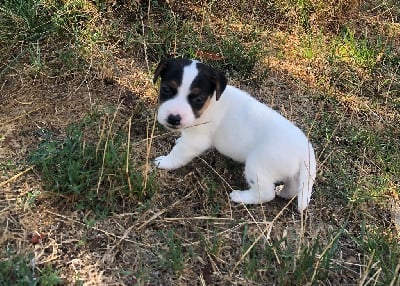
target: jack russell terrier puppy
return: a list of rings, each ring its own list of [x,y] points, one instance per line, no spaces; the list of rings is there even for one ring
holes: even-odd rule
[[[158,168],[170,170],[181,167],[211,147],[215,147],[219,152],[237,161],[245,163],[245,176],[250,188],[246,190],[235,190],[229,195],[232,201],[247,204],[259,204],[271,201],[277,195],[286,198],[298,197],[298,209],[301,213],[309,205],[316,173],[316,161],[313,148],[305,134],[297,127],[278,113],[255,99],[245,92],[227,84],[227,79],[223,74],[204,64],[197,61],[186,59],[168,59],[160,62],[155,72],[153,81],[155,84],[160,76],[161,80],[159,96],[159,107],[157,120],[168,129],[180,131],[181,135],[170,153],[166,156],[161,156],[155,159],[155,163]],[[277,183],[284,183],[284,188],[276,194],[275,187]]]

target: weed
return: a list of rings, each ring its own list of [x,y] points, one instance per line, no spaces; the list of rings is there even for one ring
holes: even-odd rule
[[[76,49],[70,46],[68,48],[68,46],[64,48],[57,51],[57,56],[59,59],[62,66],[61,70],[73,71],[82,69],[85,65],[85,60],[83,56],[79,53],[76,50]]]
[[[252,73],[256,63],[258,62],[262,55],[262,51],[260,43],[251,43],[247,48],[243,43],[242,39],[236,35],[232,33],[228,33],[227,37],[223,37],[221,44],[221,49],[222,53],[226,59],[223,65],[230,70],[235,71],[242,77],[247,78]],[[256,32],[249,38],[256,38]]]
[[[391,237],[387,229],[384,228],[370,229],[364,221],[361,225],[360,234],[352,238],[360,250],[364,253],[367,267],[365,267],[363,272],[364,279],[374,280],[377,281],[378,277],[382,285],[395,285],[400,282],[400,278],[398,270],[400,263],[399,256],[400,258],[400,250],[397,238],[395,237]]]
[[[319,34],[317,35],[311,34],[307,34],[302,38],[300,40],[300,44],[301,50],[303,57],[307,59],[308,60],[313,60],[317,55],[321,48],[322,45],[323,47],[322,40]],[[317,42],[316,40],[317,37]]]
[[[25,41],[34,43],[43,38],[52,31],[51,21],[49,17],[50,11],[47,6],[43,5],[42,1],[34,0],[20,1],[22,0],[5,0],[0,6],[0,26],[2,27],[0,30],[0,41]]]
[[[214,181],[212,177],[208,176],[204,178],[204,183],[207,190],[207,194],[206,199],[208,202],[208,206],[210,207],[210,211],[211,215],[216,216],[220,213],[221,209],[221,204],[218,195],[218,186],[217,182]]]
[[[25,256],[18,254],[7,253],[8,259],[5,261],[0,261],[0,286],[13,285],[44,285],[48,286],[55,285],[60,285],[62,281],[59,276],[58,271],[53,270],[50,266],[45,267],[37,271],[30,264],[32,259],[32,255]]]
[[[99,31],[103,29],[96,29],[88,22],[92,17],[89,3],[81,0],[67,1],[53,1],[31,0],[27,1],[13,0],[0,2],[0,43],[8,42],[3,48],[8,51],[2,55],[4,62],[8,62],[1,71],[0,76],[5,75],[12,67],[25,59],[27,55],[31,63],[31,72],[36,76],[39,72],[48,71],[69,72],[85,67],[90,58],[97,56],[93,51],[98,43],[104,41],[104,35]],[[60,71],[60,65],[65,67]],[[44,58],[48,59],[45,63]]]
[[[29,207],[31,207],[35,205],[37,199],[41,194],[40,190],[34,190],[30,192],[29,192],[26,197],[24,204]]]
[[[265,277],[279,285],[302,285],[330,279],[330,271],[334,271],[335,267],[332,263],[340,250],[340,239],[343,234],[344,228],[339,229],[337,232],[332,232],[326,243],[317,238],[304,244],[299,248],[285,237],[278,239],[273,239],[261,240],[254,244],[254,238],[249,235],[249,227],[245,225],[242,238],[242,253],[248,253],[242,263],[242,270],[245,276],[254,281],[264,281]]]
[[[38,42],[35,44],[31,44],[31,48],[29,50],[30,54],[30,58],[31,64],[30,64],[32,72],[35,75],[39,74],[40,72],[43,68],[44,64],[43,65],[41,50]]]
[[[342,32],[340,37],[334,42],[333,49],[334,56],[345,61],[350,61],[355,63],[363,67],[370,69],[374,67],[377,62],[377,58],[378,54],[382,51],[382,40],[378,37],[375,43],[372,43],[368,38],[367,28],[362,37],[356,37],[354,31],[347,27],[345,27]]]
[[[255,279],[257,274],[257,271],[259,268],[260,259],[263,254],[260,250],[255,247],[253,247],[248,254],[245,259],[245,260],[243,267],[244,275],[250,279]],[[245,225],[243,230],[242,239],[242,252],[243,254],[247,252],[250,247],[252,247],[253,243],[252,239],[248,239],[248,225]]]
[[[179,275],[182,270],[184,269],[185,265],[185,253],[182,244],[181,240],[176,236],[175,231],[171,229],[171,230],[162,233],[163,240],[167,242],[167,248],[162,254],[163,259],[161,263],[162,266],[167,269],[171,269]]]
[[[5,160],[0,162],[0,171],[5,174],[9,172],[11,170],[13,170],[17,168],[17,165],[11,160]]]
[[[297,15],[299,16],[300,25],[306,30],[309,30],[310,28],[310,15],[314,7],[312,5],[311,1],[307,0],[297,0],[294,6],[295,6],[297,11]]]
[[[130,159],[130,154],[127,154],[127,135],[121,131],[114,131],[115,126],[111,126],[109,131],[99,130],[100,134],[95,135],[98,141],[94,142],[87,138],[92,129],[99,123],[100,118],[98,114],[85,117],[81,122],[70,125],[67,130],[66,138],[60,141],[52,138],[44,141],[37,149],[32,151],[29,158],[29,162],[35,165],[41,176],[47,190],[57,193],[63,199],[67,198],[80,208],[90,208],[98,215],[105,216],[119,205],[118,201],[136,197],[141,200],[149,197],[153,193],[154,187],[152,176],[149,176],[149,180],[145,187],[143,173],[137,170],[135,165]]]
[[[223,239],[217,235],[213,236],[212,236],[210,240],[206,242],[207,250],[207,252],[213,255],[218,257],[220,255],[220,251],[224,243]]]

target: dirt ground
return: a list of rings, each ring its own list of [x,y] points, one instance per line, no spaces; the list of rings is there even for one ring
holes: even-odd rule
[[[325,237],[327,233],[341,225],[343,219],[340,207],[324,200],[323,194],[314,198],[304,222],[296,211],[295,203],[287,205],[287,201],[278,199],[262,207],[232,205],[228,200],[229,188],[245,186],[240,167],[233,172],[227,171],[222,163],[225,159],[213,150],[177,172],[157,171],[159,188],[152,200],[152,206],[144,211],[140,204],[134,209],[124,210],[88,226],[87,222],[94,216],[88,211],[78,211],[63,203],[54,204],[51,193],[44,191],[38,174],[22,162],[28,152],[41,141],[41,130],[48,129],[61,137],[68,124],[80,119],[96,106],[118,106],[128,95],[135,100],[144,100],[150,111],[148,120],[151,126],[156,106],[156,89],[150,82],[149,77],[139,65],[126,70],[117,83],[109,85],[94,76],[89,75],[83,80],[21,80],[17,75],[8,77],[2,91],[2,116],[1,133],[6,134],[1,146],[1,159],[18,168],[9,172],[5,171],[1,174],[2,188],[1,213],[2,247],[17,249],[19,253],[33,252],[36,266],[51,264],[59,271],[66,284],[74,284],[78,279],[86,285],[135,285],[142,281],[141,275],[151,277],[150,281],[164,285],[192,285],[208,281],[208,285],[236,284],[245,285],[258,284],[235,274],[230,277],[231,268],[240,257],[240,235],[246,222],[249,234],[256,239],[268,227],[268,236],[277,239],[287,236],[297,245],[298,234],[304,232],[307,238]],[[203,255],[193,258],[190,268],[184,268],[180,279],[167,271],[159,271],[156,267],[160,249],[166,248],[158,233],[174,228],[186,247],[202,244],[200,234],[211,237],[218,234],[227,241],[218,259],[226,259],[226,261],[218,261]],[[276,73],[255,95],[263,98],[267,89],[270,103],[282,106],[282,102],[290,100],[290,94],[301,94],[301,90],[295,90],[282,74]],[[174,134],[153,139],[150,158],[146,158],[146,144],[135,145],[141,156],[143,168],[158,154],[166,153],[172,147]],[[298,114],[310,107],[310,99],[299,97],[280,111],[293,119],[301,119]],[[212,203],[207,196],[207,187],[204,180],[208,175],[217,179],[220,184]],[[349,247],[343,255],[342,260],[353,261],[354,277],[336,277],[345,281],[357,280],[357,258]],[[144,124],[131,125],[136,143],[147,139]],[[128,120],[132,104],[130,100],[127,104],[121,104],[121,120]],[[377,212],[383,224],[392,225],[389,213]],[[212,216],[211,204],[220,203],[218,217]],[[41,193],[35,199],[33,208],[30,203],[28,194]],[[42,239],[34,240],[38,233],[46,236]],[[155,133],[159,135],[166,131],[158,128]],[[271,81],[282,83],[271,88]],[[140,82],[139,86],[132,87],[132,82]]]
[[[349,234],[340,237],[340,250],[330,262],[341,271],[329,270],[328,278],[320,285],[353,285],[361,280],[364,273],[369,271],[368,256],[361,255],[352,238],[361,228],[363,207],[369,215],[367,222],[385,227],[393,237],[397,237],[400,223],[400,202],[395,190],[391,193],[392,205],[380,205],[367,201],[355,210],[325,194],[323,186],[329,181],[326,176],[328,156],[325,144],[317,144],[316,149],[319,165],[313,200],[304,217],[299,216],[295,203],[278,198],[262,206],[247,206],[232,204],[227,197],[231,189],[245,187],[242,166],[229,160],[212,150],[177,171],[170,172],[153,169],[152,160],[158,155],[168,153],[178,135],[168,132],[156,123],[153,135],[152,129],[157,108],[157,86],[152,84],[152,75],[145,62],[132,57],[120,57],[117,63],[119,70],[111,82],[95,71],[75,76],[30,78],[18,71],[8,74],[0,87],[0,159],[3,164],[0,175],[0,244],[2,248],[22,254],[34,253],[33,262],[36,272],[49,265],[59,273],[64,285],[261,285],[245,275],[244,262],[249,260],[243,254],[244,232],[251,240],[299,254],[301,248],[320,241],[319,258],[329,247],[334,235],[339,233],[345,222],[352,222],[347,228]],[[80,120],[97,108],[115,107],[119,126],[124,126],[132,119],[131,132],[135,161],[143,172],[156,174],[157,189],[149,202],[135,201],[136,206],[127,208],[122,202],[116,213],[98,220],[91,211],[78,209],[69,204],[68,197],[64,201],[54,200],[54,195],[43,187],[40,174],[25,161],[28,153],[44,140],[44,132],[49,130],[59,138],[63,138],[67,125]],[[240,86],[296,123],[308,134],[312,134],[326,111],[326,104],[317,99],[321,91],[313,87],[314,75],[295,63],[286,65],[271,56],[268,76],[263,82],[253,85],[233,80],[231,84]],[[171,260],[171,238],[180,240],[184,264],[178,272],[164,260]],[[257,268],[256,272],[264,277],[274,277],[274,266]],[[349,100],[348,111],[356,117],[360,115]],[[279,266],[280,256],[272,252],[270,260]]]

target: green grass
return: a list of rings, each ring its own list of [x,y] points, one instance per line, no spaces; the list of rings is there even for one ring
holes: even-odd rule
[[[370,39],[368,33],[368,29],[365,29],[362,36],[356,36],[354,31],[347,27],[344,27],[340,35],[334,44],[334,56],[344,61],[351,61],[360,66],[366,68],[371,69],[377,64],[378,60],[378,55],[383,52],[384,53],[382,40],[379,36],[375,39]]]
[[[49,265],[39,269],[30,265],[33,255],[28,255],[26,256],[18,254],[7,253],[8,259],[4,261],[0,261],[0,285],[3,286],[13,285],[18,286],[29,286],[33,285],[44,286],[61,285],[61,280],[58,271],[53,270]]]
[[[160,253],[161,257],[160,266],[166,270],[173,270],[175,274],[180,275],[186,265],[186,259],[187,253],[183,246],[180,238],[176,235],[174,230],[172,229],[161,233],[162,239],[166,241],[166,249],[161,250]]]
[[[155,183],[151,174],[146,178],[137,168],[131,157],[135,151],[132,147],[125,130],[117,130],[110,118],[111,114],[101,116],[101,113],[92,113],[79,122],[70,125],[66,132],[66,137],[61,139],[53,138],[52,134],[48,133],[38,148],[32,151],[29,157],[29,164],[33,164],[39,172],[47,190],[58,195],[60,200],[67,200],[80,209],[92,209],[98,216],[104,216],[116,210],[122,202],[137,200],[143,201],[151,197],[155,189]],[[98,129],[99,124],[110,124],[110,126],[103,126],[104,129]],[[93,135],[93,130],[97,131]]]
[[[302,245],[301,249],[295,249],[296,246],[285,237],[278,239],[268,240],[261,243],[254,244],[254,239],[249,237],[247,224],[243,229],[242,246],[242,254],[248,252],[242,263],[243,265],[242,271],[245,276],[254,281],[260,282],[265,281],[265,276],[267,276],[269,281],[281,285],[303,285],[309,283],[313,284],[329,280],[329,271],[339,271],[332,263],[333,259],[340,254],[337,252],[341,249],[338,246],[342,231],[340,230],[336,236],[332,233],[327,246],[317,238],[306,245]]]
[[[368,229],[367,225],[363,224],[359,235],[353,238],[357,248],[366,253],[366,257],[369,261],[370,268],[365,269],[366,280],[370,279],[373,281],[378,281],[382,285],[396,285],[396,280],[399,284],[399,277],[398,268],[396,272],[396,268],[399,265],[400,249],[397,239],[388,234],[387,229],[380,227],[376,229]]]
[[[40,74],[52,76],[66,76],[90,68],[101,70],[102,65],[91,64],[92,60],[98,56],[96,49],[97,45],[104,43],[103,29],[94,27],[91,23],[96,10],[90,9],[90,4],[83,0],[63,1],[53,1],[31,0],[27,1],[17,0],[6,0],[0,6],[0,32],[1,46],[4,52],[1,58],[4,63],[0,67],[0,78],[16,66],[22,61],[28,59],[29,65],[26,71],[28,75],[35,77]]]
[[[4,18],[0,24],[3,28],[0,34],[0,38],[9,43],[4,49],[9,48],[5,61],[14,58],[8,65],[1,66],[0,76],[5,74],[22,59],[28,57],[30,64],[27,73],[34,77],[41,73],[54,76],[65,75],[91,68],[101,73],[105,66],[113,62],[115,45],[119,46],[139,57],[145,57],[155,62],[169,56],[196,58],[198,50],[220,54],[225,58],[221,61],[214,61],[215,65],[234,72],[240,76],[249,77],[256,63],[262,56],[261,44],[257,40],[257,29],[253,27],[239,34],[228,27],[224,31],[222,36],[216,27],[193,27],[187,19],[160,6],[153,20],[145,26],[140,17],[146,15],[146,7],[139,6],[129,9],[136,9],[136,19],[128,29],[120,27],[125,23],[118,22],[110,24],[105,21],[101,24],[99,20],[104,12],[105,2],[99,1],[94,8],[87,1],[77,0],[64,2],[31,0],[27,1],[11,0],[6,2],[0,8],[0,14]],[[118,35],[122,29],[126,30],[125,34]],[[51,51],[48,46],[58,46]],[[113,42],[108,45],[107,41]],[[21,47],[16,50],[17,45]]]
[[[44,5],[43,1],[31,0],[24,1],[20,0],[5,0],[0,7],[1,22],[0,23],[3,29],[0,33],[0,39],[3,41],[21,41],[34,43],[42,39],[52,32],[53,28],[49,14],[52,11],[48,7]]]

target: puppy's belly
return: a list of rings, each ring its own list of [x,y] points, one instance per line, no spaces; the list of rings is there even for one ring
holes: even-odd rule
[[[248,140],[240,138],[235,138],[234,140],[228,136],[218,136],[214,142],[214,145],[217,150],[222,154],[236,161],[244,163],[251,149],[251,145],[249,141],[248,143]]]

